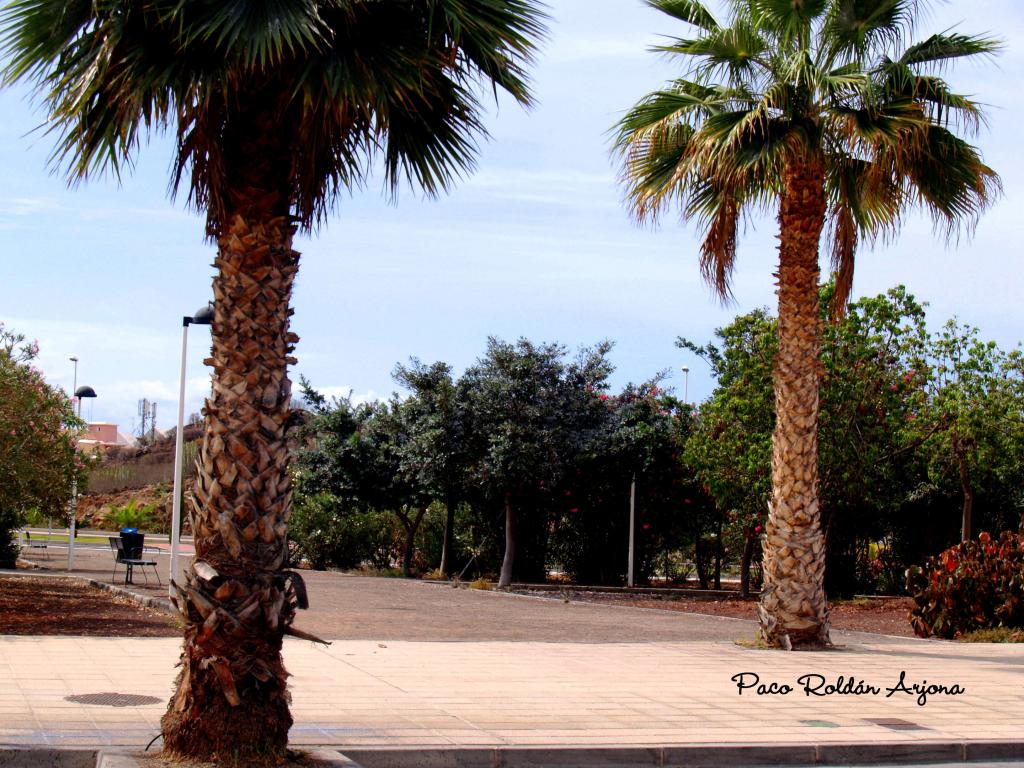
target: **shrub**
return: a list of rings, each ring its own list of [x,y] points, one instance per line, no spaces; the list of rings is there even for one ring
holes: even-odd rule
[[[16,542],[16,531],[22,524],[21,516],[11,510],[0,509],[0,568],[9,569],[14,569],[19,552],[19,548]]]
[[[400,540],[391,513],[356,508],[329,494],[325,493],[301,497],[296,500],[289,523],[289,534],[298,558],[305,559],[311,568],[321,570],[331,567],[346,569],[358,567],[365,562],[374,568],[385,569],[392,565]]]
[[[153,514],[156,508],[156,504],[141,505],[135,500],[131,500],[126,505],[112,509],[108,520],[114,523],[117,529],[128,528],[151,528]]]
[[[1011,629],[1024,627],[1024,535],[1005,532],[995,541],[986,533],[982,533],[978,540],[961,543],[928,560],[923,568],[913,567],[907,571],[907,587],[916,604],[911,613],[911,623],[916,634],[923,637],[934,636],[951,639],[976,630],[1003,627]]]

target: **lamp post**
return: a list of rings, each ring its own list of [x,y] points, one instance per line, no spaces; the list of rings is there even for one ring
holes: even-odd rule
[[[73,477],[69,530],[68,549],[68,563],[67,570],[72,571],[74,567],[74,552],[77,506],[77,477]],[[77,403],[77,417],[81,417],[81,402],[83,398],[94,398],[98,396],[91,386],[84,385],[73,390]],[[75,363],[75,383],[77,383],[77,358],[71,358]]]
[[[174,486],[172,508],[170,557],[170,575],[168,586],[169,597],[175,597],[173,579],[178,575],[178,563],[179,559],[182,489],[183,431],[186,367],[187,337],[189,324],[211,325],[214,317],[213,303],[208,303],[191,317],[187,316],[183,317],[183,322],[177,426],[175,440]]]
[[[690,370],[688,366],[682,366],[681,370],[684,375],[684,403],[689,403],[688,398],[688,380],[689,370]]]
[[[628,554],[627,575],[627,587],[635,587],[634,572],[635,542],[635,502],[636,474],[634,470],[631,481],[630,492],[629,532],[628,541],[629,550]]]

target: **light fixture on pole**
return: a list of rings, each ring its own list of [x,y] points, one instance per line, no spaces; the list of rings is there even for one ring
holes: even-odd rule
[[[175,597],[173,580],[178,576],[178,560],[180,541],[182,488],[183,432],[186,368],[187,336],[189,324],[211,325],[214,318],[213,303],[208,303],[191,317],[187,316],[183,317],[183,322],[177,427],[175,437],[174,487],[173,491],[170,554],[170,575],[168,589],[170,597]]]
[[[689,370],[690,370],[688,366],[682,366],[681,370],[684,375],[684,403],[689,403],[688,398],[688,382]]]
[[[68,572],[74,569],[74,552],[77,506],[77,477],[73,477],[69,527],[68,550]],[[85,385],[75,388],[74,393],[77,403],[77,416],[81,417],[81,399],[86,398],[94,398],[98,396],[91,386]],[[77,383],[77,358],[70,358],[76,365],[75,383]]]

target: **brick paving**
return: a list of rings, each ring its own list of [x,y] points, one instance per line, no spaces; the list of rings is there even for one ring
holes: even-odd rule
[[[831,743],[929,743],[1017,739],[1024,712],[1024,646],[950,643],[837,632],[842,649],[826,652],[789,653],[748,649],[734,641],[754,636],[753,622],[612,606],[565,603],[396,580],[308,574],[313,609],[300,616],[299,626],[334,640],[328,648],[289,638],[284,657],[292,675],[294,743],[338,748],[542,745],[556,746]],[[143,746],[154,736],[172,686],[180,640],[160,638],[0,637],[0,745]],[[815,673],[834,683],[840,675],[881,689],[879,695],[806,696],[796,679]],[[105,692],[154,696],[159,702],[129,708],[73,703],[67,696]],[[925,681],[964,688],[962,695],[930,695],[923,707],[907,693],[885,694],[905,671],[907,686]],[[745,671],[796,689],[786,695],[739,694],[731,677]]]
[[[291,674],[295,723],[290,736],[296,745],[328,745],[338,748],[411,746],[596,745],[840,742],[891,743],[1018,739],[1023,709],[1024,650],[1018,646],[907,642],[855,644],[840,652],[790,653],[750,650],[728,642],[602,643],[339,641],[326,648],[303,641],[287,640],[284,655]],[[180,642],[163,638],[4,638],[0,638],[0,745],[143,746],[154,736],[170,690]],[[798,688],[797,677],[812,672],[834,682],[840,674],[883,688],[880,695],[808,697]],[[961,685],[962,696],[932,695],[922,707],[911,694],[885,695],[885,688],[895,684],[903,670],[908,680]],[[732,675],[747,671],[796,688],[792,694],[772,696],[738,695]],[[105,692],[155,696],[159,703],[119,708],[69,702],[67,696]]]

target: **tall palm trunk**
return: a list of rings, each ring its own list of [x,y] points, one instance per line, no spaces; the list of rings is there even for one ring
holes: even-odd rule
[[[178,590],[178,604],[187,622],[177,690],[162,720],[165,748],[174,753],[207,758],[216,754],[245,764],[283,753],[291,723],[281,651],[283,636],[293,620],[296,607],[305,607],[305,594],[297,575],[286,571],[286,522],[290,513],[291,486],[287,470],[290,384],[286,371],[296,336],[288,331],[292,282],[298,267],[298,254],[291,247],[294,228],[286,216],[267,215],[267,208],[255,199],[222,224],[214,281],[215,313],[211,364],[214,369],[212,396],[206,405],[206,429],[198,457],[192,522],[196,551],[193,567]]]
[[[764,585],[759,611],[762,637],[769,644],[788,648],[799,645],[829,643],[828,608],[824,590],[825,551],[818,504],[819,348],[820,342],[818,245],[826,211],[821,159],[812,158],[786,168],[780,213],[780,249],[778,280],[779,349],[773,374],[776,412],[772,459],[772,492],[764,556]]]

